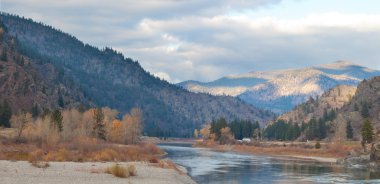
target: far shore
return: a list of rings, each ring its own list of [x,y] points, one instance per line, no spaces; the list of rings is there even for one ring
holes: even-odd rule
[[[107,183],[116,184],[120,183],[143,184],[149,184],[153,183],[158,184],[195,184],[196,182],[191,179],[186,173],[186,169],[182,168],[178,171],[171,169],[166,169],[158,167],[153,164],[142,162],[119,162],[118,164],[123,165],[134,164],[137,170],[137,174],[138,175],[126,178],[119,178],[104,172],[106,168],[112,166],[114,162],[49,162],[49,167],[43,169],[34,167],[27,161],[10,161],[0,160],[1,167],[0,172],[1,183],[14,184],[48,184],[52,183],[57,184],[75,183],[88,184],[100,184]]]
[[[332,144],[323,144],[323,147],[321,149],[296,147],[286,146],[286,147],[278,145],[278,142],[267,142],[263,143],[268,145],[267,146],[241,145],[221,145],[214,143],[206,143],[199,141],[192,145],[196,147],[208,148],[214,151],[225,152],[232,152],[244,154],[259,155],[263,155],[273,157],[277,157],[294,158],[303,160],[308,161],[312,161],[335,164],[340,159],[347,157],[350,152],[346,150],[351,150],[355,148],[361,148],[358,144],[354,143]],[[293,144],[292,142],[287,144]],[[272,146],[268,146],[269,143]],[[302,142],[298,144],[303,144]]]

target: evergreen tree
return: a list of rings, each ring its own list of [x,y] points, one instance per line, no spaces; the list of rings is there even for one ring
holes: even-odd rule
[[[346,135],[347,139],[352,139],[353,137],[353,129],[351,125],[351,124],[350,120],[347,124],[346,129],[346,133],[347,137]]]
[[[54,110],[51,115],[51,124],[58,129],[59,132],[62,132],[63,128],[63,118],[60,111],[58,110]]]
[[[362,137],[362,141],[365,143],[371,143],[373,140],[374,136],[373,127],[370,120],[367,118],[366,120],[365,118],[361,131]]]
[[[32,111],[31,109],[32,113],[32,117],[34,118],[38,117],[38,116],[40,112],[37,104],[35,102],[32,107]]]
[[[7,48],[5,47],[3,47],[1,56],[1,60],[3,61],[7,61],[8,57],[7,52]]]
[[[359,108],[357,103],[355,103],[354,106],[354,111],[359,111]]]
[[[10,107],[7,101],[3,101],[2,105],[1,103],[0,106],[0,126],[9,127],[10,127],[10,119],[12,115],[12,112]]]
[[[317,136],[318,128],[318,124],[316,120],[314,119],[316,118],[313,118],[309,121],[307,131],[306,130],[306,135],[307,139],[310,139],[311,140],[316,138]]]
[[[62,96],[63,95],[59,95],[58,103],[59,107],[63,108],[65,104],[64,101],[64,100]]]
[[[318,123],[318,138],[320,139],[324,139],[326,136],[326,134],[327,130],[326,132],[327,127],[326,126],[326,122],[324,120],[320,119]]]
[[[363,118],[368,118],[369,116],[369,110],[367,102],[364,102],[362,105],[361,114]]]
[[[93,134],[95,137],[101,139],[106,140],[106,133],[104,121],[104,114],[101,108],[96,108],[94,111],[94,115],[93,117],[94,119]]]

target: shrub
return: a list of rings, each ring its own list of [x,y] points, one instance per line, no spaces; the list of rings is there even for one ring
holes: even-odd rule
[[[315,147],[316,149],[320,149],[321,147],[321,146],[320,142],[316,142]]]
[[[31,163],[35,161],[39,161],[43,160],[44,152],[42,149],[37,149],[33,151],[28,155],[28,161],[31,162]]]
[[[33,161],[32,160],[31,165],[37,168],[43,168],[44,169],[50,166],[51,165],[47,162],[43,161]]]
[[[117,177],[125,178],[129,177],[129,172],[125,167],[118,165],[120,164],[116,164],[111,167],[107,168],[105,172],[109,174],[112,174]]]
[[[137,171],[135,165],[129,165],[128,168],[128,172],[130,176],[136,176],[137,175]]]
[[[159,159],[155,157],[153,157],[149,159],[149,163],[159,163]]]

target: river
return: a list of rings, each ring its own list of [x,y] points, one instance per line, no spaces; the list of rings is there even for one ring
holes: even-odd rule
[[[170,159],[174,162],[187,168],[190,176],[199,184],[209,183],[222,184],[226,183],[231,184],[253,184],[263,183],[267,184],[274,183],[288,184],[301,183],[366,183],[380,183],[380,172],[375,172],[365,168],[346,168],[333,164],[322,163],[297,159],[278,157],[239,154],[229,152],[225,153],[212,151],[206,148],[194,148],[189,144],[162,144],[158,145],[168,153],[166,157]]]

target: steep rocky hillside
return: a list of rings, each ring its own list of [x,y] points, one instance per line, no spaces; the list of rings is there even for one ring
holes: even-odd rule
[[[107,106],[117,109],[123,113],[135,107],[141,108],[144,116],[144,132],[150,135],[173,136],[191,136],[194,128],[198,128],[204,123],[220,117],[231,119],[235,118],[257,120],[263,123],[273,116],[270,112],[263,111],[233,97],[217,97],[205,94],[196,94],[188,91],[152,76],[141,67],[138,62],[126,57],[110,48],[100,49],[83,43],[74,37],[54,28],[22,18],[2,13],[0,19],[7,30],[8,34],[17,38],[20,53],[28,57],[33,65],[35,61],[40,61],[44,65],[49,65],[69,79],[73,86],[81,90],[86,101],[90,101],[97,106]],[[57,86],[51,86],[48,90],[59,90]],[[47,72],[38,70],[42,76]],[[36,94],[41,93],[38,87]]]
[[[289,122],[289,121],[301,123],[304,122],[309,122],[311,118],[319,119],[338,109],[342,108],[345,104],[349,103],[352,98],[355,94],[356,90],[356,87],[350,86],[341,85],[331,89],[315,99],[311,97],[307,102],[301,104],[296,106],[293,110],[284,114],[280,115],[277,119],[281,119]]]
[[[308,101],[297,106],[291,111],[279,116],[275,122],[271,122],[270,125],[273,129],[277,123],[298,125],[301,130],[297,138],[298,140],[315,139],[324,139],[332,141],[341,141],[349,139],[357,140],[361,140],[361,130],[363,123],[366,119],[370,120],[375,130],[375,132],[379,137],[380,129],[380,76],[378,76],[368,80],[364,79],[357,87],[347,86],[338,86],[332,89],[315,99],[311,98]],[[353,133],[353,137],[348,137],[347,131],[350,125]],[[275,129],[275,131],[283,131],[280,129]],[[318,134],[322,131],[322,136]]]
[[[360,140],[360,132],[364,119],[367,118],[371,121],[374,126],[376,133],[380,128],[380,76],[373,78],[369,80],[365,80],[358,85],[357,90],[350,103],[342,107],[338,112],[337,117],[333,123],[334,124],[335,132],[334,139],[341,140],[346,138],[346,133],[345,129],[349,121],[352,126],[354,133],[354,138]]]
[[[261,108],[269,109],[278,113],[283,113],[292,110],[295,106],[308,100],[310,96],[314,97],[321,95],[326,91],[338,85],[346,85],[355,86],[361,81],[375,76],[380,75],[380,71],[370,69],[345,61],[340,61],[333,63],[315,67],[299,69],[271,71],[259,72],[253,72],[244,74],[227,76],[212,82],[204,83],[193,81],[189,81],[178,84],[184,88],[196,92],[201,92],[219,95],[227,95],[236,96],[245,101]]]

